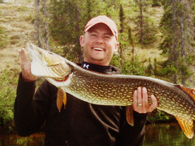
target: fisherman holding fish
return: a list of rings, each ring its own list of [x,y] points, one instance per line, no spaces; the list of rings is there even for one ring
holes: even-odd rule
[[[15,102],[14,115],[17,131],[20,136],[28,136],[38,131],[45,122],[46,129],[45,142],[45,146],[141,146],[144,138],[146,117],[147,113],[153,111],[157,106],[157,100],[155,96],[148,97],[147,89],[144,87],[140,87],[134,92],[133,103],[133,113],[134,126],[129,125],[126,119],[126,112],[129,107],[121,106],[107,106],[91,104],[80,100],[72,95],[67,94],[67,105],[59,112],[56,106],[56,101],[58,88],[51,84],[46,79],[35,92],[37,77],[33,76],[31,72],[31,62],[27,60],[24,49],[19,50],[21,60],[21,65],[22,71],[19,77],[16,100]],[[77,65],[88,70],[106,74],[121,74],[120,70],[117,68],[109,65],[112,58],[113,54],[117,52],[119,47],[118,38],[118,33],[116,25],[114,21],[108,17],[103,15],[100,15],[89,20],[84,29],[84,34],[80,38],[80,44],[83,49],[84,58],[82,62]],[[151,98],[152,102],[150,105],[147,98]]]

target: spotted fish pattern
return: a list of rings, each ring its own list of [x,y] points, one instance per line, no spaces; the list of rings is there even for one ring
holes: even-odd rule
[[[44,50],[32,44],[28,44],[27,49],[32,59],[31,68],[31,72],[36,76],[41,77],[45,77],[49,82],[57,87],[65,93],[71,94],[79,99],[93,104],[102,105],[131,106],[133,101],[133,92],[139,87],[146,87],[148,91],[149,96],[154,95],[157,97],[158,103],[157,109],[161,110],[171,115],[175,116],[177,120],[185,134],[188,138],[192,138],[194,134],[193,129],[193,120],[195,120],[195,90],[190,88],[184,87],[180,85],[176,85],[159,79],[148,77],[143,76],[127,75],[111,75],[94,72],[87,70],[64,58],[52,52]],[[66,96],[63,96],[60,101],[66,104]],[[59,110],[63,104],[59,102],[57,106],[58,106]]]

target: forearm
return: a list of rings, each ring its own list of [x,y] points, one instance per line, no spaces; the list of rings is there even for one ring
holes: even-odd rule
[[[25,82],[23,79],[21,73],[18,81],[17,94],[14,107],[14,118],[17,131],[19,135],[23,136],[27,136],[37,131],[40,127],[39,121],[37,117],[36,107],[33,99],[35,91],[35,82]]]

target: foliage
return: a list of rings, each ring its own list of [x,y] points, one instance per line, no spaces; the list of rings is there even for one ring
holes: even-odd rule
[[[4,129],[0,131],[12,131],[14,126],[13,115],[13,109],[15,98],[16,93],[16,89],[15,87],[17,83],[17,77],[15,77],[16,73],[16,72],[11,70],[7,70],[5,69],[0,77],[0,83],[1,81],[0,90],[0,127]]]
[[[144,63],[139,62],[137,58],[135,57],[134,61],[129,60],[125,60],[123,63],[123,66],[120,65],[120,57],[116,55],[115,55],[112,60],[111,63],[111,64],[120,68],[123,74],[136,75],[146,75],[145,72],[146,67],[142,64]]]
[[[124,61],[124,64],[122,68],[122,72],[125,74],[138,75],[145,75],[145,66],[142,64],[144,63],[142,63],[137,60],[136,59],[135,57],[134,61],[132,61],[128,60]]]
[[[150,16],[154,15],[153,11],[150,11],[149,9],[152,2],[151,0],[147,1],[143,1],[141,0],[139,1],[135,0],[136,5],[134,9],[135,9],[134,13],[134,17],[133,20],[136,25],[134,31],[136,32],[135,35],[137,38],[139,44],[146,45],[151,44],[157,41],[157,39],[156,34],[158,33],[158,29],[157,28],[154,24],[155,24],[155,20]]]
[[[166,121],[174,119],[173,118],[173,116],[169,115],[162,111],[158,110],[156,111],[155,111],[151,113],[147,116],[147,121],[152,122],[150,123],[161,121]]]
[[[161,0],[151,0],[153,1],[152,6],[154,7],[161,6]]]
[[[191,2],[187,0],[185,2],[176,0],[177,1],[166,1],[165,6],[164,4],[165,12],[161,20],[160,27],[164,37],[164,41],[160,44],[160,49],[162,49],[164,54],[167,54],[168,58],[167,62],[166,63],[168,69],[174,67],[175,72],[172,75],[174,84],[180,81],[181,80],[183,85],[184,83],[185,85],[185,80],[191,76],[192,75],[191,70],[191,66],[192,64],[189,62],[194,62],[195,61],[193,57],[191,57],[191,54],[194,54],[194,26],[192,22],[194,13],[192,10],[191,6]],[[192,61],[188,62],[188,60]]]
[[[177,69],[175,65],[174,67],[174,64],[170,64],[172,65],[167,65],[159,70],[157,71],[157,75],[164,76],[168,77],[169,76],[177,73]]]
[[[157,39],[156,35],[158,32],[157,28],[155,27],[153,22],[152,21],[152,20],[148,22],[147,23],[148,26],[145,27],[143,37],[143,42],[142,42],[144,45],[151,44],[157,41]]]
[[[34,146],[32,145],[37,146],[43,146],[44,144],[44,136],[40,135],[33,134],[35,135],[32,135],[28,137],[21,137],[17,138],[16,145],[19,146]]]

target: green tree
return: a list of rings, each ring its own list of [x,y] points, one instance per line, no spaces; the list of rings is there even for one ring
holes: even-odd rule
[[[132,47],[131,52],[131,61],[134,61],[135,51],[134,41],[131,28],[128,28],[128,40],[131,47]]]
[[[82,26],[82,19],[81,14],[82,10],[80,10],[80,8],[81,2],[75,0],[73,1],[65,0],[67,1],[52,1],[51,5],[50,6],[51,21],[50,25],[51,35],[52,39],[55,40],[55,45],[59,45],[63,47],[63,51],[64,55],[65,56],[69,59],[77,58],[77,61],[80,61],[82,57],[82,55],[79,43],[79,37],[82,32],[83,28],[79,27]]]
[[[151,17],[153,14],[152,10],[151,12],[150,10],[152,2],[151,0],[146,1],[142,0],[135,0],[135,2],[137,5],[136,14],[137,12],[137,14],[134,21],[135,21],[136,25],[136,29],[137,31],[136,35],[138,39],[138,43],[145,45],[153,43],[157,40],[156,35],[158,31],[157,30],[156,26],[153,24],[155,24],[155,20]]]
[[[125,16],[122,4],[120,4],[119,18],[120,22],[120,30],[119,28],[120,37],[124,32],[124,27],[125,23],[124,25]],[[119,48],[120,56],[121,60],[120,61],[121,66],[123,66],[124,57],[123,54],[124,45],[125,43],[124,44],[122,40],[121,39]],[[121,36],[120,38],[122,38]]]
[[[190,69],[190,65],[192,65],[193,61],[192,53],[193,54],[195,53],[193,43],[194,45],[194,27],[192,23],[192,15],[193,13],[191,7],[190,1],[173,0],[171,1],[167,1],[164,7],[165,8],[165,12],[163,17],[161,21],[161,29],[163,33],[164,39],[164,40],[160,45],[160,47],[163,51],[163,53],[167,54],[168,58],[167,63],[165,64],[168,69],[171,65],[174,68],[175,72],[173,72],[172,76],[172,80],[174,83],[181,82],[185,85],[185,80],[190,77],[191,73]],[[187,60],[191,60],[190,62]]]

